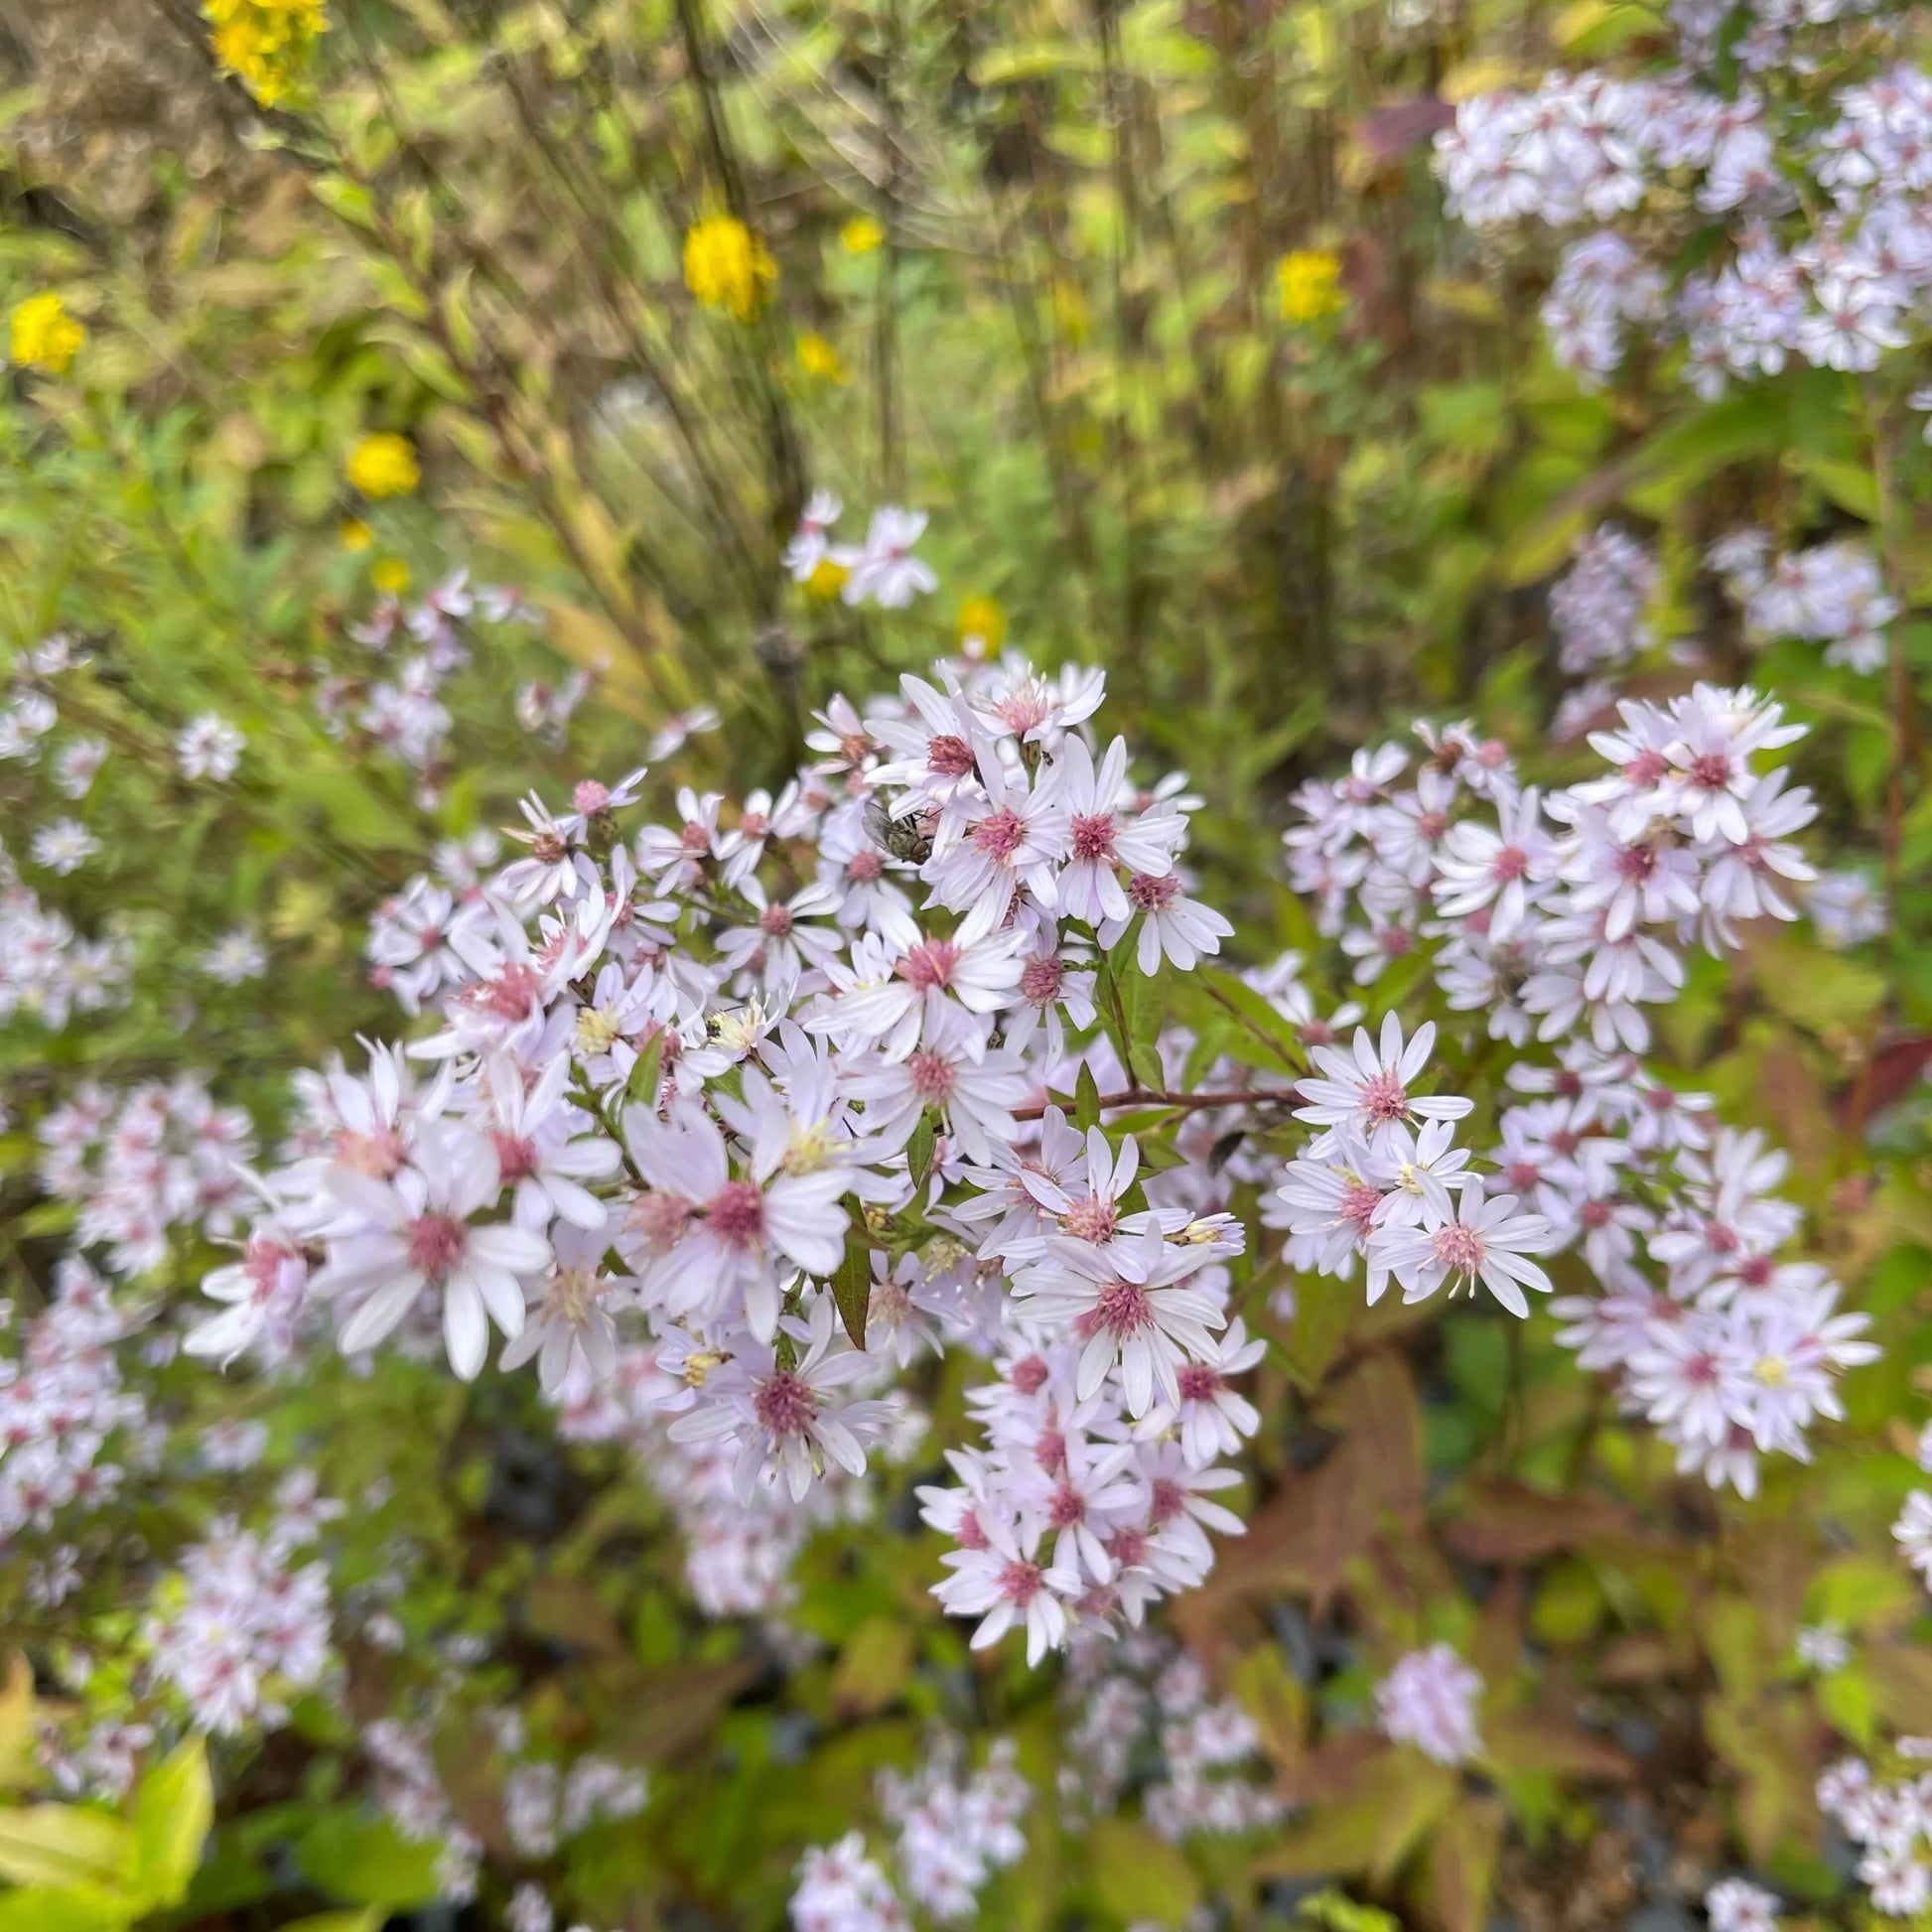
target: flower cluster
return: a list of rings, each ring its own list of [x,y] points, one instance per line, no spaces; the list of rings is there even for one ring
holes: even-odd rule
[[[348,636],[379,663],[380,672],[317,665],[315,702],[326,729],[340,739],[358,734],[365,743],[384,750],[419,774],[419,796],[428,801],[440,792],[454,720],[445,697],[448,679],[474,661],[476,624],[533,626],[539,615],[512,588],[496,585],[470,586],[468,571],[458,570],[411,606],[385,595],[364,621],[348,627]],[[529,705],[526,729],[560,729],[582,688],[566,703],[555,693]]]
[[[1482,1751],[1475,1712],[1484,1688],[1482,1677],[1447,1643],[1438,1643],[1402,1657],[1376,1688],[1375,1704],[1378,1728],[1394,1742],[1411,1744],[1438,1763],[1453,1766],[1466,1763]]]
[[[826,597],[836,592],[848,606],[871,602],[889,611],[906,608],[916,596],[932,593],[938,582],[930,567],[911,552],[926,528],[927,513],[887,505],[874,510],[864,542],[856,546],[832,542],[831,533],[844,509],[839,497],[820,488],[812,493],[783,555],[784,566],[794,581]]]
[[[1889,1918],[1914,1919],[1932,1902],[1932,1773],[1880,1778],[1863,1759],[1844,1758],[1820,1776],[1816,1791],[1819,1808],[1861,1852],[1856,1875],[1867,1889],[1872,1910]]]
[[[133,967],[131,949],[124,937],[112,934],[91,940],[79,937],[70,921],[16,880],[6,880],[0,856],[0,1025],[22,1014],[54,1033],[64,1030],[74,1016],[110,1011],[127,1003]]]
[[[272,108],[303,82],[319,37],[330,28],[324,0],[203,0],[202,12],[212,29],[212,50],[221,68],[237,76],[259,104]]]
[[[1621,666],[1650,647],[1652,640],[1645,614],[1658,585],[1655,560],[1644,546],[1618,526],[1605,523],[1577,544],[1571,570],[1551,588],[1548,608],[1560,647],[1560,668],[1576,677]]]
[[[572,1443],[615,1443],[624,1447],[663,1499],[682,1537],[685,1581],[700,1608],[709,1616],[755,1615],[778,1619],[792,1599],[791,1570],[795,1558],[812,1535],[835,1524],[863,1521],[873,1512],[873,1490],[837,1467],[829,1467],[798,1502],[785,1491],[761,1485],[741,1501],[733,1478],[737,1452],[727,1439],[677,1440],[669,1435],[669,1424],[690,1399],[683,1352],[675,1348],[662,1355],[657,1344],[620,1340],[612,1372],[600,1378],[581,1354],[575,1357],[557,1392],[559,1439]],[[897,1364],[883,1359],[872,1371],[893,1414],[888,1434],[873,1454],[897,1465],[909,1458],[924,1434],[924,1418],[902,1392],[884,1387]]]
[[[180,1227],[197,1227],[216,1236],[228,1231],[245,1189],[237,1168],[252,1152],[253,1128],[244,1110],[216,1105],[199,1076],[185,1073],[171,1083],[146,1082],[120,1096],[94,1082],[81,1083],[68,1100],[42,1117],[37,1130],[42,1146],[41,1180],[48,1193],[77,1206],[76,1244],[105,1249],[105,1265],[117,1276],[137,1276],[159,1267],[168,1256],[170,1231]]]
[[[1784,1255],[1802,1216],[1773,1193],[1787,1164],[1758,1137],[1716,1128],[1707,1097],[1681,1092],[1642,1064],[1652,1036],[1644,1009],[1677,996],[1689,944],[1718,952],[1736,943],[1736,921],[1797,915],[1786,890],[1813,877],[1791,837],[1816,815],[1808,793],[1761,763],[1800,734],[1755,693],[1701,686],[1665,705],[1623,701],[1617,729],[1591,735],[1606,775],[1547,795],[1520,785],[1507,756],[1458,729],[1427,733],[1421,765],[1398,744],[1361,751],[1347,779],[1306,786],[1298,800],[1309,822],[1287,833],[1292,875],[1367,985],[1417,951],[1452,1011],[1484,1014],[1489,1037],[1514,1050],[1486,1168],[1452,1137],[1470,1102],[1426,1091],[1435,1027],[1407,1035],[1391,1014],[1378,1041],[1358,1029],[1351,1051],[1324,1043],[1354,1017],[1348,1008],[1311,1029],[1293,1006],[1322,1078],[1303,1081],[1301,1115],[1322,1134],[1292,1166],[1269,1216],[1288,1229],[1291,1266],[1346,1278],[1361,1260],[1372,1301],[1394,1280],[1410,1300],[1479,1282],[1516,1313],[1528,1312],[1523,1288],[1553,1288],[1540,1257],[1575,1252],[1601,1291],[1554,1305],[1585,1367],[1616,1373],[1624,1400],[1676,1446],[1682,1465],[1751,1493],[1761,1451],[1804,1455],[1809,1423],[1838,1415],[1837,1374],[1875,1355],[1822,1268]]]
[[[1199,1834],[1231,1836],[1279,1823],[1286,1809],[1261,1768],[1261,1736],[1247,1713],[1233,1699],[1214,1699],[1200,1661],[1145,1628],[1110,1646],[1084,1640],[1071,1654],[1063,1698],[1069,1721],[1069,1751],[1061,1770],[1059,1794],[1068,1824],[1077,1828],[1090,1818],[1114,1813],[1132,1781],[1145,1774],[1142,1796],[1144,1818],[1163,1837],[1175,1844]]]
[[[319,1685],[330,1664],[331,1613],[328,1565],[317,1560],[291,1570],[289,1558],[307,1542],[317,1523],[312,1515],[297,1527],[267,1541],[239,1530],[232,1522],[218,1523],[207,1540],[187,1550],[180,1575],[162,1584],[157,1610],[144,1633],[156,1678],[184,1699],[195,1726],[228,1735],[251,1724],[269,1728],[288,1721],[282,1698]]]
[[[1031,1788],[1016,1769],[1013,1745],[999,1742],[981,1771],[963,1777],[962,1750],[956,1738],[941,1736],[912,1776],[884,1772],[878,1784],[881,1809],[897,1830],[897,1886],[866,1850],[863,1835],[855,1831],[830,1848],[809,1851],[800,1863],[789,1912],[794,1932],[862,1932],[909,1925],[906,1901],[932,1924],[954,1924],[973,1917],[980,1893],[993,1873],[1018,1862],[1026,1848],[1020,1824],[1032,1800]]]
[[[345,1353],[441,1341],[460,1375],[481,1371],[493,1327],[566,1405],[567,1429],[632,1434],[640,1405],[656,1411],[694,1496],[736,1495],[712,1591],[720,1603],[772,1603],[809,1495],[836,1469],[855,1479],[919,1425],[886,1385],[922,1353],[957,1344],[1000,1359],[1004,1379],[975,1401],[989,1440],[970,1502],[927,1500],[962,1530],[941,1597],[995,1636],[1021,1614],[1037,1650],[1080,1620],[1138,1619],[1148,1600],[1202,1577],[1212,1556],[1203,1526],[1239,1528],[1207,1495],[1235,1478],[1211,1466],[1256,1421],[1225,1383],[1259,1352],[1227,1320],[1224,1259],[1240,1247],[1239,1224],[1140,1184],[1136,1141],[1074,1131],[1047,1094],[1075,1085],[1104,978],[1196,963],[1230,928],[1185,891],[1186,802],[1177,782],[1136,789],[1119,740],[1097,754],[1083,731],[1103,695],[1097,673],[1046,679],[1019,659],[942,669],[864,713],[836,700],[810,738],[816,760],[776,797],[755,793],[728,822],[720,796],[678,793],[678,823],[620,830],[644,774],[579,785],[566,812],[528,803],[520,856],[472,888],[417,881],[381,916],[371,946],[404,1008],[435,1015],[434,1035],[304,1083],[305,1117],[242,1253],[207,1285],[223,1309],[189,1337],[192,1353],[282,1357],[307,1319],[329,1317]],[[776,1486],[793,1520],[757,1502]]]
[[[1769,532],[1754,527],[1732,533],[1711,549],[1708,561],[1742,608],[1748,632],[1758,642],[1787,636],[1825,643],[1824,661],[1866,675],[1880,670],[1887,659],[1886,627],[1898,615],[1898,603],[1887,595],[1876,559],[1864,543],[1847,537],[1785,555],[1776,555]]]
[[[61,1510],[96,1508],[113,1497],[123,1476],[120,1465],[104,1456],[114,1439],[129,1440],[147,1420],[144,1401],[125,1387],[113,1347],[131,1325],[111,1302],[99,1277],[80,1259],[70,1256],[58,1267],[54,1296],[45,1311],[20,1327],[18,1356],[0,1359],[0,1544],[7,1543],[30,1525],[46,1531]],[[39,1592],[49,1601],[66,1592],[45,1579]]]
[[[1704,5],[1672,9],[1690,64],[1669,73],[1627,78],[1597,70],[1550,73],[1534,91],[1481,94],[1459,104],[1453,126],[1438,136],[1438,160],[1451,214],[1480,229],[1531,219],[1579,234],[1566,245],[1543,316],[1557,359],[1596,380],[1621,364],[1631,329],[1684,345],[1684,375],[1707,397],[1799,361],[1840,370],[1868,371],[1921,331],[1932,280],[1932,82],[1914,63],[1864,67],[1865,77],[1846,83],[1847,63],[1899,44],[1895,22],[1865,20],[1876,8],[1824,4],[1760,8],[1734,52],[1747,76],[1731,93],[1707,71],[1718,10]],[[1721,230],[1718,257],[1668,283],[1673,256],[1685,255],[1688,232],[1700,222]],[[1824,70],[1841,82],[1828,94],[1803,83]],[[1797,85],[1760,86],[1755,74],[1795,77]],[[1796,35],[1809,41],[1802,58],[1791,50]]]

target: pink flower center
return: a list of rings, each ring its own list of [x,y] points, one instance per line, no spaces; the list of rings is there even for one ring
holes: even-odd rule
[[[1218,1371],[1205,1365],[1189,1363],[1181,1366],[1177,1373],[1178,1388],[1183,1401],[1205,1402],[1214,1400],[1222,1390],[1222,1377]]]
[[[296,1258],[293,1251],[284,1245],[265,1239],[250,1241],[245,1251],[242,1266],[251,1287],[251,1300],[257,1303],[268,1301],[276,1292],[284,1265]]]
[[[963,777],[973,770],[975,762],[974,754],[965,740],[955,735],[947,734],[932,738],[928,743],[926,754],[927,764],[935,775],[954,778]]]
[[[1184,1508],[1184,1492],[1179,1483],[1171,1478],[1157,1478],[1151,1485],[1150,1519],[1157,1527],[1181,1514]]]
[[[911,1054],[907,1062],[907,1071],[914,1093],[928,1104],[943,1104],[951,1097],[956,1077],[954,1067],[937,1053],[923,1050]]]
[[[335,1145],[336,1158],[344,1165],[358,1173],[380,1179],[391,1176],[402,1165],[405,1151],[399,1134],[385,1125],[367,1136],[345,1129],[337,1135]]]
[[[1083,1521],[1086,1513],[1085,1500],[1070,1484],[1062,1481],[1054,1491],[1049,1504],[1049,1525],[1056,1529],[1063,1529]]]
[[[1657,870],[1657,855],[1651,847],[1640,845],[1619,849],[1614,860],[1614,871],[1617,877],[1632,884],[1647,883]]]
[[[727,1183],[709,1205],[706,1214],[707,1226],[727,1245],[743,1250],[761,1242],[764,1225],[764,1211],[761,1192],[755,1182],[741,1180]]]
[[[1371,1123],[1377,1126],[1402,1120],[1408,1115],[1409,1103],[1405,1088],[1396,1072],[1383,1069],[1364,1082],[1361,1089],[1360,1107]]]
[[[506,1186],[527,1177],[538,1169],[539,1159],[534,1143],[530,1139],[501,1133],[492,1133],[491,1138],[498,1162],[500,1178]]]
[[[1596,1229],[1608,1225],[1612,1218],[1612,1207],[1610,1203],[1599,1201],[1588,1201],[1583,1207],[1579,1218],[1586,1229]]]
[[[1353,1224],[1365,1237],[1371,1227],[1374,1216],[1381,1203],[1383,1197],[1379,1190],[1363,1181],[1355,1180],[1344,1185],[1338,1204],[1338,1218]]]
[[[1739,1246],[1739,1237],[1734,1230],[1725,1224],[1713,1222],[1707,1229],[1706,1243],[1712,1253],[1721,1255],[1732,1252]]]
[[[1774,1267],[1769,1257],[1760,1255],[1747,1258],[1736,1271],[1740,1282],[1751,1288],[1763,1288],[1769,1283]]]
[[[847,867],[848,879],[854,883],[867,884],[878,881],[883,875],[883,863],[877,854],[869,851],[863,851],[854,855]]]
[[[711,833],[709,827],[697,821],[684,823],[680,836],[681,849],[689,855],[702,855],[708,853],[711,842]]]
[[[1541,1178],[1540,1170],[1536,1164],[1526,1161],[1511,1164],[1506,1170],[1507,1184],[1519,1193],[1527,1191],[1539,1184]]]
[[[1388,958],[1399,958],[1408,955],[1413,949],[1416,943],[1414,934],[1406,928],[1398,925],[1389,925],[1381,928],[1375,935],[1379,950]]]
[[[1140,1530],[1130,1526],[1119,1530],[1107,1542],[1105,1546],[1109,1554],[1122,1569],[1134,1568],[1144,1563],[1147,1552],[1147,1536]]]
[[[1011,807],[1004,808],[976,822],[971,830],[976,847],[999,864],[1009,864],[1025,843],[1027,834],[1025,823]]]
[[[1180,896],[1179,878],[1171,873],[1159,877],[1141,874],[1131,875],[1127,888],[1127,897],[1133,905],[1145,911],[1158,912],[1165,910]]]
[[[611,795],[608,787],[596,780],[584,780],[577,784],[573,792],[573,806],[575,810],[587,816],[602,810],[608,805]]]
[[[1014,1561],[1007,1563],[1000,1574],[999,1587],[1002,1594],[1021,1607],[1028,1606],[1042,1587],[1042,1577],[1038,1565],[1030,1562]]]
[[[1030,1356],[1015,1363],[1009,1377],[1012,1386],[1023,1395],[1033,1396],[1045,1384],[1049,1372],[1045,1363],[1038,1356]]]
[[[654,1191],[641,1194],[633,1200],[626,1214],[626,1224],[643,1238],[654,1251],[666,1250],[682,1237],[694,1212],[691,1203],[673,1193]]]
[[[754,1401],[755,1412],[759,1425],[771,1434],[782,1437],[804,1434],[816,1417],[818,1409],[817,1399],[811,1389],[791,1371],[782,1369],[760,1383]]]
[[[781,904],[766,906],[759,921],[760,930],[768,935],[781,937],[789,934],[793,926],[793,916],[789,908]]]
[[[447,1214],[427,1213],[410,1222],[407,1231],[408,1262],[435,1284],[442,1284],[464,1253],[465,1233],[463,1224]]]
[[[1020,984],[1021,996],[1031,1005],[1042,1009],[1051,1004],[1059,995],[1065,974],[1064,964],[1056,955],[1038,955],[1029,960],[1023,972]]]
[[[1665,776],[1669,768],[1668,761],[1660,751],[1647,750],[1639,752],[1620,768],[1620,776],[1633,787],[1646,788],[1654,785]]]
[[[526,1016],[539,997],[540,977],[533,967],[519,963],[510,965],[494,978],[482,983],[478,990],[482,996],[481,1004],[494,1016],[507,1020],[520,1020]]]
[[[1113,1201],[1090,1195],[1087,1199],[1075,1202],[1062,1217],[1061,1224],[1066,1233],[1074,1238],[1098,1244],[1110,1240],[1115,1232],[1118,1220],[1118,1207]]]
[[[1496,855],[1492,865],[1492,875],[1499,882],[1518,880],[1524,877],[1528,869],[1528,854],[1517,846],[1504,846]]]
[[[1051,704],[1045,693],[1035,686],[1028,686],[1016,691],[1001,699],[995,707],[996,714],[1014,734],[1023,738],[1043,723],[1050,714]]]
[[[1091,862],[1109,859],[1113,856],[1115,824],[1112,812],[1075,815],[1070,823],[1070,838],[1073,858],[1077,861]]]
[[[896,965],[896,974],[916,990],[925,991],[944,988],[950,985],[952,973],[961,955],[961,947],[946,939],[927,939],[912,947]]]
[[[1124,1339],[1154,1326],[1152,1304],[1148,1292],[1139,1284],[1117,1281],[1101,1288],[1094,1310],[1097,1327],[1110,1331],[1117,1339]]]
[[[1477,1231],[1459,1223],[1449,1223],[1435,1232],[1432,1238],[1432,1246],[1436,1257],[1449,1272],[1465,1276],[1475,1276],[1484,1260],[1485,1246],[1482,1237]]]
[[[1689,776],[1691,784],[1702,789],[1717,791],[1728,787],[1731,775],[1731,763],[1729,759],[1722,753],[1705,753],[1696,757],[1690,765]]]
[[[955,1538],[962,1548],[972,1550],[988,1548],[988,1541],[975,1513],[969,1509],[963,1514]]]
[[[1442,839],[1448,828],[1448,817],[1439,811],[1420,814],[1416,823],[1418,834],[1426,841],[1434,843]]]
[[[1034,1453],[1035,1461],[1042,1470],[1050,1474],[1058,1472],[1065,1466],[1066,1456],[1065,1437],[1058,1430],[1049,1428],[1041,1432],[1035,1442]]]

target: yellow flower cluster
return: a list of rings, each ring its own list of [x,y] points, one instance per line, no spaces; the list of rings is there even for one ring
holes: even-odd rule
[[[748,323],[758,314],[777,278],[777,266],[760,239],[734,215],[722,214],[705,217],[687,231],[684,248],[684,278],[692,294],[702,305]]]
[[[1284,257],[1278,269],[1281,313],[1286,322],[1306,324],[1339,311],[1346,301],[1339,285],[1341,264],[1337,255],[1328,249],[1293,251]]]
[[[387,432],[368,435],[355,447],[346,463],[346,477],[351,485],[365,497],[378,498],[410,493],[420,482],[419,466],[413,449],[403,437]]]
[[[62,297],[52,290],[32,297],[18,305],[11,313],[10,353],[12,362],[56,374],[64,373],[86,338],[82,325],[68,315]]]
[[[212,28],[212,48],[219,67],[237,75],[256,101],[265,107],[273,106],[301,81],[318,37],[329,29],[324,0],[203,0],[202,12]]]

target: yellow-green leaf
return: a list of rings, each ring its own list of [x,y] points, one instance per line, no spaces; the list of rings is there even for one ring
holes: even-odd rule
[[[44,1804],[0,1811],[0,1875],[20,1885],[92,1887],[111,1892],[123,1889],[134,1864],[134,1834],[122,1821],[75,1806]]]
[[[177,1904],[186,1894],[200,1863],[213,1817],[213,1799],[204,1740],[196,1735],[144,1775],[136,1792],[134,1806],[135,1889],[148,1906]]]

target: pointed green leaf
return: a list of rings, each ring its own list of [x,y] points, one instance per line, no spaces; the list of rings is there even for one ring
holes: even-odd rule
[[[915,1188],[923,1188],[932,1168],[936,1145],[936,1131],[933,1113],[929,1110],[922,1113],[909,1138],[906,1151],[910,1174]]]
[[[133,1868],[134,1835],[123,1821],[75,1806],[42,1804],[0,1811],[0,1875],[20,1885],[42,1885],[120,1890]]]
[[[1076,1080],[1074,1113],[1076,1123],[1083,1132],[1100,1124],[1100,1095],[1096,1078],[1089,1063],[1083,1063]]]
[[[213,1817],[213,1799],[204,1740],[195,1735],[143,1775],[134,1800],[135,1888],[146,1906],[173,1905],[185,1896],[200,1863]]]
[[[837,1309],[847,1332],[856,1348],[865,1349],[872,1281],[870,1244],[862,1230],[855,1228],[848,1232],[844,1255],[832,1279],[832,1288]]]

